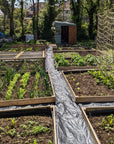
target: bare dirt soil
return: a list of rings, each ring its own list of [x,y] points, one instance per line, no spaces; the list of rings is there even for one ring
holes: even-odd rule
[[[85,72],[86,73],[72,73],[66,74],[66,76],[70,84],[74,91],[77,96],[101,96],[114,95],[114,91],[113,91],[103,84],[102,83],[98,84],[94,78],[92,76]]]

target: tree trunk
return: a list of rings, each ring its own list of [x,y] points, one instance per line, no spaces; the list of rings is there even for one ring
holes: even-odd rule
[[[13,19],[14,7],[15,0],[13,0],[11,1],[11,5],[10,18],[10,36],[13,37],[14,35],[14,23]]]
[[[89,23],[88,30],[90,39],[93,39],[93,29],[94,31],[93,26],[94,26],[93,21],[93,13],[94,12],[90,11],[89,16]]]
[[[38,27],[39,21],[39,0],[37,0],[37,17],[36,21],[37,33],[37,40],[39,36],[39,25]]]
[[[36,24],[35,11],[35,5],[34,0],[32,0],[33,2],[33,30],[34,40],[37,40],[36,29]]]
[[[5,31],[6,21],[6,15],[4,13],[4,33],[5,35]]]
[[[22,32],[21,36],[22,34],[22,39],[24,39],[24,26],[23,22],[24,20],[23,7],[23,0],[21,0],[21,22]]]

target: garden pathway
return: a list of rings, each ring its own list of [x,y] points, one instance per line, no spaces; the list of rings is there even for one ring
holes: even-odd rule
[[[82,116],[80,107],[83,106],[89,107],[92,106],[114,106],[114,102],[110,103],[92,103],[83,105],[81,104],[77,104],[75,103],[72,95],[63,77],[61,72],[57,71],[54,66],[53,56],[53,52],[52,47],[49,47],[46,54],[46,68],[50,73],[52,80],[52,82],[54,86],[56,97],[55,111],[56,117],[57,136],[58,144],[94,144],[93,140],[91,136],[84,120]]]
[[[74,101],[73,96],[72,96],[68,87],[62,75],[62,73],[56,70],[55,71],[53,57],[52,47],[50,47],[47,51],[46,59],[46,63],[47,69],[50,73],[54,87],[56,96],[56,118],[57,134],[58,144],[93,144],[93,142],[87,127],[82,117],[80,108]]]

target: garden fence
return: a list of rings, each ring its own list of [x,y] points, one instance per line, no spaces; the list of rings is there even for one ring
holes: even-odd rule
[[[105,13],[99,14],[98,15],[98,24],[97,39],[97,49],[103,50],[110,49],[108,48],[113,49],[114,49],[114,3],[113,6],[110,10],[103,12]]]

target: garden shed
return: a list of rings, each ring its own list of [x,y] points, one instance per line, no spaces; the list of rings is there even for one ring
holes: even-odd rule
[[[75,44],[77,39],[77,29],[76,24],[67,22],[55,21],[55,34],[56,44]]]

